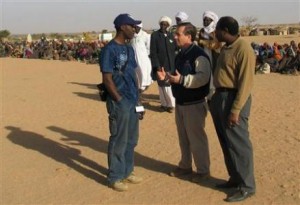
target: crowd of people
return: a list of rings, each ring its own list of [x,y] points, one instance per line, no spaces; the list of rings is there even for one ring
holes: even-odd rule
[[[251,43],[257,57],[256,73],[266,73],[275,72],[285,74],[297,74],[298,71],[300,71],[300,43],[296,44],[296,43],[293,39],[289,44],[278,45],[275,41],[273,45],[267,44],[269,43],[264,43],[260,45],[254,42]]]
[[[144,180],[134,172],[134,150],[138,143],[139,135],[139,113],[145,111],[140,102],[140,95],[155,81],[157,82],[162,112],[175,113],[175,119],[181,156],[176,169],[170,171],[169,176],[178,177],[191,174],[193,182],[200,183],[210,176],[210,163],[208,139],[205,129],[205,120],[210,111],[222,151],[229,179],[224,183],[215,185],[219,189],[234,189],[233,193],[228,195],[225,201],[229,202],[242,201],[255,194],[256,189],[254,173],[253,156],[253,150],[248,129],[248,123],[251,106],[251,92],[253,85],[255,73],[266,72],[265,66],[269,64],[269,72],[289,73],[295,69],[299,71],[300,53],[300,45],[291,40],[290,45],[279,45],[275,42],[272,47],[266,43],[259,45],[255,43],[249,44],[239,36],[239,24],[233,17],[227,16],[219,18],[217,14],[212,11],[204,11],[202,18],[203,27],[198,33],[196,27],[189,21],[189,16],[182,10],[175,15],[176,25],[172,25],[172,18],[163,15],[158,21],[159,29],[150,34],[144,31],[142,21],[133,19],[130,14],[119,14],[114,21],[116,36],[109,43],[95,42],[90,43],[84,42],[48,41],[44,38],[32,43],[24,42],[20,44],[1,43],[1,56],[63,60],[78,60],[90,63],[99,63],[103,81],[108,94],[106,101],[109,123],[110,136],[108,146],[108,172],[107,179],[109,187],[117,191],[128,191],[128,184],[138,184]],[[195,172],[192,168],[193,163],[196,168]]]
[[[101,50],[108,42],[99,40],[91,42],[87,42],[80,40],[76,42],[68,40],[49,40],[43,37],[39,40],[30,42],[24,41],[20,42],[0,41],[0,57],[13,57],[17,58],[40,59],[54,60],[71,61],[75,60],[88,63],[89,64],[98,64],[99,54]],[[300,70],[300,41],[297,45],[295,41],[291,41],[290,44],[283,44],[281,45],[276,42],[272,45],[266,42],[261,44],[252,41],[251,45],[257,57],[256,69],[256,73],[268,73],[273,72],[285,74],[293,74]],[[206,49],[207,52],[213,52],[209,55],[215,59],[210,62],[216,62],[217,52],[214,51],[220,49],[222,45],[216,41],[208,41],[208,45],[204,45],[206,41],[203,41],[205,28],[204,27],[200,29],[199,34],[196,38],[197,44],[205,49],[205,47],[214,48],[212,49]],[[181,22],[177,20],[183,17],[184,21],[189,16],[184,12],[178,12],[175,17],[177,24]],[[162,103],[162,108],[167,111],[171,111],[174,107],[174,103]],[[142,30],[143,36],[148,36],[147,43],[148,54],[150,54],[150,34],[148,34]],[[172,36],[175,31],[176,25],[171,25],[169,29]],[[210,15],[210,19],[216,20],[216,18],[208,13],[204,15]],[[142,90],[143,90],[151,84],[147,83]],[[164,102],[164,98],[160,100]],[[213,28],[207,28],[208,30]]]
[[[30,42],[26,41],[18,42],[10,42],[8,41],[4,42],[0,41],[0,57],[11,57],[20,58],[37,59],[58,60],[67,61],[71,61],[75,60],[92,64],[98,63],[99,54],[101,50],[107,42],[96,41],[92,42],[78,41],[79,42],[60,40],[48,40],[43,37],[39,40]]]

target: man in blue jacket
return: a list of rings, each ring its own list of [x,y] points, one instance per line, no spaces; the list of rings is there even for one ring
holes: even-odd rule
[[[177,168],[170,173],[171,176],[177,177],[188,174],[192,174],[192,160],[193,158],[196,168],[196,174],[192,179],[193,182],[200,182],[210,175],[210,166],[208,142],[207,136],[204,128],[205,126],[205,119],[207,115],[207,106],[205,98],[208,94],[209,90],[209,83],[211,72],[211,65],[208,57],[203,49],[193,43],[196,36],[196,28],[190,23],[183,23],[178,25],[175,34],[176,45],[180,47],[180,51],[176,57],[175,62],[176,69],[175,74],[170,74],[165,72],[163,68],[161,72],[158,72],[159,79],[164,80],[171,83],[173,95],[174,95],[176,103],[175,110],[175,117],[179,139],[179,143],[181,151],[181,159]]]

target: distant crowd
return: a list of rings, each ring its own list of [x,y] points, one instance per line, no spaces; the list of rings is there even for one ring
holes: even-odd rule
[[[300,71],[300,43],[297,45],[295,41],[291,41],[289,46],[288,44],[280,45],[276,42],[272,45],[265,43],[261,45],[255,43],[251,43],[251,45],[254,50],[257,57],[256,73],[265,73],[276,72],[284,74],[294,74]]]
[[[0,57],[11,57],[20,58],[37,59],[56,60],[71,61],[75,60],[92,64],[98,63],[98,58],[101,48],[105,46],[106,42],[97,41],[91,42],[78,41],[78,42],[69,41],[61,40],[47,40],[44,38],[39,39],[41,40],[30,42],[25,41],[21,42],[0,42]]]
[[[100,51],[107,43],[99,41],[89,42],[79,41],[77,42],[61,40],[47,40],[44,38],[39,39],[41,40],[30,42],[0,42],[0,57],[13,57],[17,58],[40,59],[84,62],[88,64],[97,64]],[[252,41],[251,45],[257,57],[256,73],[265,73],[276,72],[284,74],[291,74],[300,71],[300,43],[297,45],[295,41],[291,41],[290,44],[279,45],[275,41],[273,45],[267,43],[259,44]]]

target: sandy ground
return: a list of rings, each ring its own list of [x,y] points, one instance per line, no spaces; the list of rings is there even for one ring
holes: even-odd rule
[[[166,174],[177,165],[180,155],[173,114],[159,112],[158,87],[154,84],[143,95],[146,112],[145,119],[140,122],[140,139],[136,151],[136,173],[144,178],[143,184],[131,185],[129,191],[122,193],[116,192],[106,186],[107,159],[106,152],[109,133],[108,132],[107,116],[105,104],[99,100],[95,85],[101,80],[98,65],[88,65],[76,62],[66,62],[3,58],[0,60],[1,70],[1,197],[0,204],[226,204],[223,200],[228,192],[216,190],[214,185],[227,179],[223,158],[210,115],[208,114],[206,128],[209,139],[212,177],[200,184],[191,183],[188,177],[181,179],[170,177]],[[243,202],[242,204],[300,204],[300,150],[300,76],[292,76],[276,74],[255,75],[255,86],[253,92],[253,103],[250,121],[250,129],[254,150],[257,191],[255,196]]]

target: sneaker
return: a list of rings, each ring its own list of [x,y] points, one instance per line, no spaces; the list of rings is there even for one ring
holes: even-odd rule
[[[116,191],[120,191],[121,192],[126,191],[128,190],[128,186],[122,181],[117,181],[113,183],[108,186]]]
[[[144,180],[142,178],[137,176],[133,173],[131,173],[128,177],[123,180],[123,182],[128,183],[137,184],[142,182]]]
[[[210,173],[203,173],[205,174],[201,173],[197,173],[192,177],[191,181],[195,183],[199,183],[203,182],[203,180],[207,179],[210,175]]]
[[[192,168],[185,169],[178,167],[176,169],[172,171],[169,175],[173,177],[177,177],[190,174],[193,173]]]

